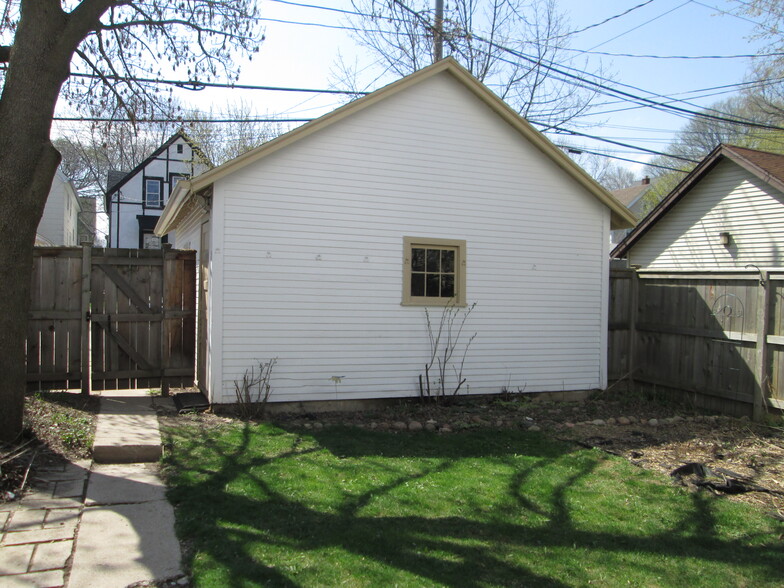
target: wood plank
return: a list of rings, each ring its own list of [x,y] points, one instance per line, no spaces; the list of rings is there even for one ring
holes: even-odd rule
[[[99,266],[163,266],[163,260],[158,256],[154,258],[102,258],[95,261],[95,264]]]
[[[716,330],[701,329],[651,323],[645,322],[637,325],[637,331],[652,333],[662,333],[695,337],[710,339],[721,340],[728,342],[753,343],[757,343],[757,337],[753,334],[745,334],[741,331],[733,332],[727,332]]]
[[[153,370],[154,368],[147,360],[144,356],[137,352],[134,347],[123,334],[118,331],[116,326],[112,325],[109,321],[95,321],[117,344],[121,350],[145,371]]]
[[[80,330],[79,337],[81,378],[81,393],[89,395],[92,391],[92,384],[91,323],[90,319],[91,305],[92,246],[85,245],[82,249],[82,257],[80,271],[81,285],[80,308],[81,314],[79,322]]]
[[[754,370],[755,377],[754,388],[753,419],[758,422],[764,418],[764,409],[769,387],[767,336],[769,325],[769,315],[772,290],[769,284],[769,272],[762,270],[758,290],[758,298],[756,323],[757,335],[757,346]]]
[[[152,308],[148,300],[146,300],[137,293],[137,288],[128,281],[115,267],[104,264],[97,265],[111,280],[123,294],[125,294],[138,310],[144,313],[153,313],[157,311]]]

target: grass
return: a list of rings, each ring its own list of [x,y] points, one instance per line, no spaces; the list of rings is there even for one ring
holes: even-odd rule
[[[178,533],[189,547],[188,563],[196,586],[585,586],[591,584],[602,586],[780,586],[784,568],[783,525],[753,509],[704,494],[692,494],[651,473],[594,450],[579,449],[520,431],[482,430],[453,435],[384,433],[337,427],[314,432],[283,429],[272,425],[233,424],[207,430],[195,423],[165,429],[171,448],[165,462],[170,497],[176,508]]]

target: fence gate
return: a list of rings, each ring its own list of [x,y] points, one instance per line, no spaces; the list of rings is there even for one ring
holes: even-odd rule
[[[195,252],[171,250],[102,249],[87,247],[83,248],[36,248],[33,267],[30,311],[27,341],[27,381],[30,389],[110,389],[185,386],[193,385],[195,349]]]

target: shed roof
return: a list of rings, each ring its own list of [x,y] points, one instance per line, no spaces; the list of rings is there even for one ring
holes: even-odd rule
[[[617,258],[625,257],[629,250],[685,196],[721,161],[725,159],[732,161],[760,179],[780,191],[784,192],[784,155],[724,144],[720,144],[697,165],[614,249],[610,256]]]
[[[216,181],[257,161],[315,132],[331,125],[403,90],[441,73],[448,73],[461,82],[476,96],[588,191],[611,210],[611,228],[624,228],[633,226],[636,221],[634,215],[557,147],[451,57],[446,58],[320,117],[188,181],[179,181],[156,227],[156,234],[163,235],[175,229],[181,212],[194,194],[211,185]]]

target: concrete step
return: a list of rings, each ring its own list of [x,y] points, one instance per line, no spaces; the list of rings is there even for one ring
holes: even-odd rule
[[[160,460],[162,453],[161,440],[157,417],[149,398],[129,396],[103,396],[101,400],[101,406],[97,421],[95,439],[93,447],[93,458],[96,463],[112,464],[154,462]]]

